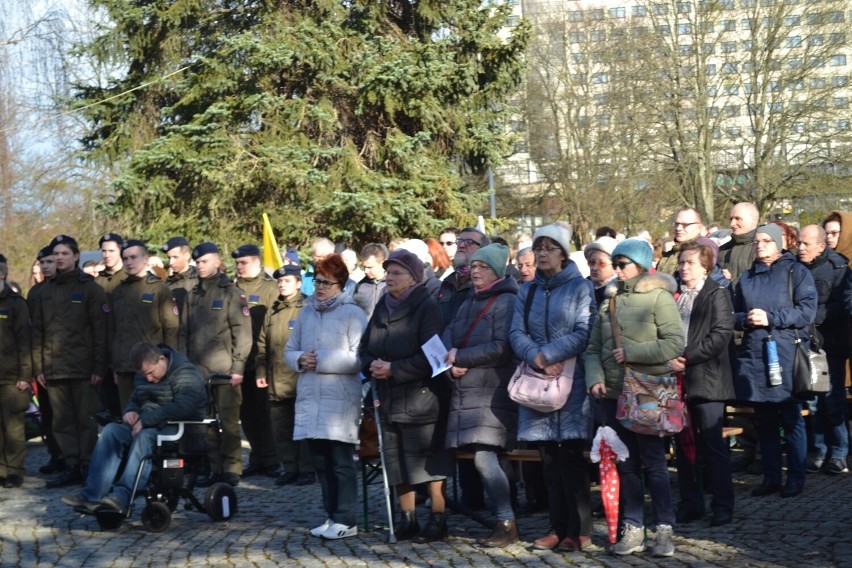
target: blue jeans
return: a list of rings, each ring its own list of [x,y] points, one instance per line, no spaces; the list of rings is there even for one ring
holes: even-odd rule
[[[778,403],[754,403],[760,445],[762,454],[763,482],[767,484],[782,484],[782,456],[779,430],[783,426],[787,449],[787,484],[804,485],[805,479],[807,452],[806,433],[802,416],[800,403],[794,400]]]
[[[87,477],[83,491],[83,497],[89,501],[99,501],[110,492],[111,486],[113,494],[119,498],[126,508],[128,504],[138,470],[144,458],[150,455],[155,444],[157,435],[161,433],[173,433],[177,431],[177,426],[170,426],[161,430],[156,428],[144,428],[134,437],[130,426],[123,423],[112,423],[104,428],[92,454]],[[139,486],[145,489],[151,469],[151,460],[145,460]],[[124,468],[119,479],[113,484],[128,447],[129,450]]]
[[[354,464],[355,444],[323,439],[308,439],[308,445],[312,463],[322,490],[323,503],[329,519],[334,522],[353,527],[357,524],[355,512],[356,508],[358,491],[357,470]]]
[[[501,465],[498,457],[499,447],[477,445],[472,447],[474,454],[474,463],[476,470],[481,478],[481,483],[491,502],[493,512],[499,521],[515,519],[511,501],[510,485],[506,474]]]
[[[824,459],[828,457],[846,459],[848,455],[849,442],[846,423],[848,415],[845,385],[845,376],[846,358],[844,354],[829,353],[827,357],[828,361],[831,386],[830,390],[827,394],[818,396],[816,402],[816,411],[813,422],[813,442],[816,449],[816,457]]]
[[[637,527],[644,527],[644,494],[641,476],[642,466],[644,465],[645,478],[651,498],[653,524],[661,524],[674,525],[676,520],[672,499],[671,489],[666,459],[666,439],[656,436],[638,434],[626,429],[615,417],[616,409],[616,400],[605,399],[603,404],[606,415],[606,424],[614,429],[629,451],[629,456],[625,462],[618,462],[617,467],[621,480],[620,503],[624,523]]]

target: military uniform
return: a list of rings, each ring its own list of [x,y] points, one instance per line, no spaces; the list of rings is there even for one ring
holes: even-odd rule
[[[189,266],[189,268],[181,273],[176,273],[169,275],[166,281],[167,286],[171,289],[174,298],[180,312],[183,308],[187,295],[197,283],[198,278],[195,266]]]
[[[180,315],[179,350],[185,353],[190,360],[197,365],[204,376],[222,384],[211,386],[213,400],[221,422],[221,435],[213,428],[209,456],[212,474],[234,473],[241,476],[242,470],[239,411],[242,400],[242,389],[232,387],[224,381],[232,374],[244,375],[246,361],[252,348],[252,339],[249,308],[243,297],[243,292],[231,282],[225,274],[218,273],[206,279],[198,279],[195,285],[187,295],[185,306]]]
[[[107,409],[113,416],[120,416],[122,410],[119,390],[113,379],[114,368],[110,368],[107,372],[107,376],[100,386],[100,397],[103,408]],[[101,271],[94,281],[104,289],[106,294],[107,300],[111,308],[113,300],[112,298],[115,290],[128,275],[123,266],[118,270],[114,272],[107,269]],[[106,345],[108,350],[111,349],[113,342],[109,329],[107,329]],[[107,357],[108,365],[111,360],[111,353],[107,351]],[[123,244],[119,241],[119,245]]]
[[[36,385],[37,391],[37,396],[41,418],[41,432],[45,442],[46,446],[51,457],[50,464],[42,467],[46,472],[51,472],[55,471],[55,465],[60,463],[61,458],[61,451],[55,438],[52,427],[53,413],[52,405],[49,393],[49,388],[40,385]],[[35,305],[38,301],[39,294],[44,290],[49,281],[45,280],[32,286],[29,290],[27,296],[27,303],[31,317],[34,317],[35,309]]]
[[[272,436],[272,429],[268,399],[266,389],[259,389],[256,384],[256,372],[255,361],[257,353],[257,340],[264,323],[269,307],[277,300],[278,292],[276,281],[262,270],[259,275],[253,278],[237,278],[236,285],[242,290],[250,311],[252,330],[252,349],[248,357],[243,382],[241,386],[243,398],[240,415],[243,429],[251,447],[249,458],[249,468],[253,471],[269,468],[275,468],[279,463]]]
[[[104,290],[88,275],[77,269],[58,275],[40,289],[34,305],[33,364],[35,376],[44,375],[50,389],[54,412],[53,431],[67,466],[78,469],[87,465],[97,437],[97,426],[90,416],[100,410],[98,390],[92,383],[92,375],[105,377],[107,372],[106,349],[107,316],[109,308]]]
[[[267,390],[273,438],[278,459],[283,465],[285,474],[313,473],[305,441],[293,442],[296,390],[299,373],[291,369],[283,360],[283,353],[291,332],[307,297],[300,292],[295,297],[289,300],[279,297],[268,310],[257,341],[256,376],[267,378]]]
[[[114,272],[107,269],[100,272],[95,281],[103,288],[107,296],[107,299],[110,300],[115,289],[128,275],[123,266],[118,270]]]
[[[31,394],[29,389],[22,391],[16,387],[18,381],[23,381],[29,384],[32,380],[31,328],[29,311],[26,301],[3,281],[0,291],[0,421],[0,477],[8,480],[12,476],[22,479],[26,472],[23,465],[26,443],[24,420],[24,414],[29,405]]]
[[[128,276],[113,291],[110,318],[111,357],[112,367],[117,376],[119,393],[122,410],[127,406],[134,388],[134,378],[136,370],[130,360],[130,350],[136,343],[165,344],[173,347],[177,346],[178,327],[179,323],[178,310],[170,289],[158,276],[150,272],[142,276]]]

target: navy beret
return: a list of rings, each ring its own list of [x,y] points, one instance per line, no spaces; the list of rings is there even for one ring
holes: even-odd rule
[[[100,247],[106,242],[115,242],[119,247],[124,244],[124,239],[120,235],[113,233],[107,233],[100,237],[98,242]]]
[[[79,249],[77,241],[72,237],[65,235],[58,235],[50,242],[49,247],[52,251],[56,246],[62,244],[70,246],[68,247]]]
[[[165,245],[161,248],[165,253],[172,249],[183,246],[189,246],[190,244],[188,240],[184,237],[174,237],[169,239]]]
[[[232,252],[231,255],[234,259],[245,257],[253,256],[260,257],[260,252],[259,248],[255,245],[249,244],[244,244]]]
[[[147,246],[145,242],[140,240],[135,239],[131,239],[124,242],[121,246],[121,250],[126,250],[127,248],[136,247],[136,246],[144,248],[147,250]]]
[[[45,257],[54,255],[52,246],[46,246],[39,250],[37,254],[37,259],[39,260]]]
[[[297,265],[284,265],[276,270],[273,274],[273,278],[279,279],[285,276],[293,276],[301,280],[302,276],[300,267]]]
[[[202,242],[195,247],[192,252],[192,259],[196,260],[199,258],[208,254],[214,253],[219,254],[219,250],[216,244],[209,242]]]

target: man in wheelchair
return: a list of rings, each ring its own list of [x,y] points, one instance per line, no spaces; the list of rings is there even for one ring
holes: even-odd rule
[[[129,403],[123,411],[122,421],[109,424],[103,430],[92,455],[87,477],[82,493],[63,496],[62,501],[80,512],[94,514],[106,508],[119,513],[127,510],[139,467],[145,457],[151,454],[158,434],[171,434],[177,432],[177,426],[166,424],[170,421],[203,420],[206,414],[207,394],[203,378],[195,366],[184,355],[168,346],[140,343],[131,348],[130,361],[137,371],[133,393]],[[145,460],[138,486],[145,487],[151,470],[151,460]],[[126,454],[121,476],[115,480]]]

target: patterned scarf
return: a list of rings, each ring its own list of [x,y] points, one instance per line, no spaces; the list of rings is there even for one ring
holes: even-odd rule
[[[681,292],[676,301],[677,307],[683,321],[685,336],[688,337],[689,328],[691,316],[695,299],[703,287],[707,276],[698,281],[692,289],[688,289],[685,284],[681,284]]]

